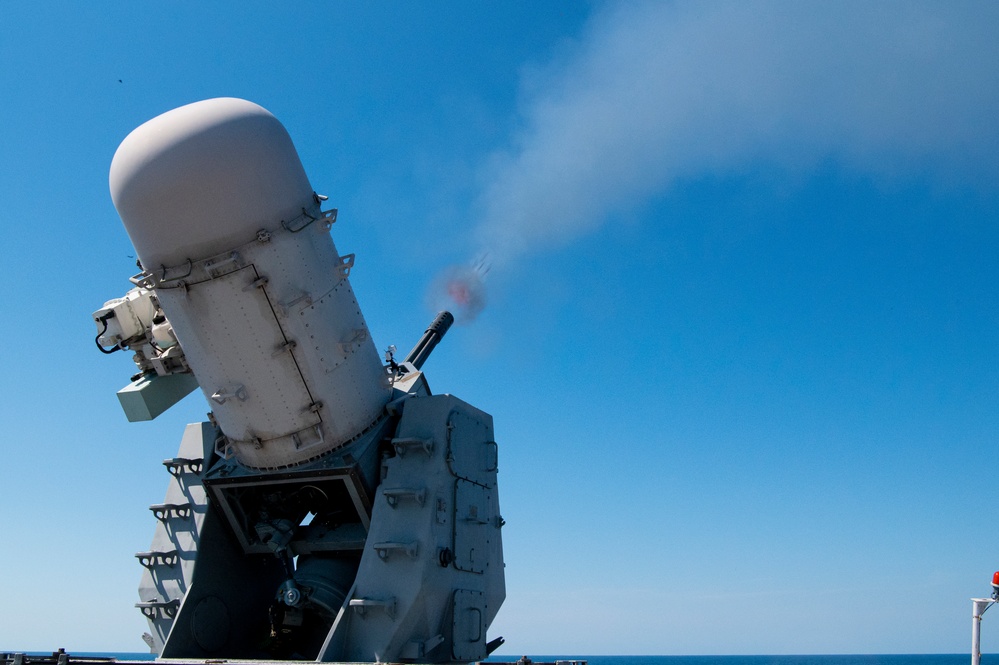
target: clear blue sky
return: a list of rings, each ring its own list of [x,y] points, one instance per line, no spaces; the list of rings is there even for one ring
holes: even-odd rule
[[[426,291],[439,271],[489,251],[488,303],[478,320],[454,329],[426,367],[434,391],[452,393],[495,415],[509,596],[490,633],[507,637],[507,654],[933,653],[969,650],[971,596],[986,595],[999,557],[995,487],[999,410],[999,4],[994,3],[444,3],[5,3],[0,11],[0,213],[3,217],[2,471],[0,477],[0,649],[141,651],[145,620],[133,606],[141,570],[132,553],[147,549],[155,524],[146,506],[161,501],[168,479],[159,461],[174,454],[185,422],[201,420],[208,405],[196,395],[150,424],[127,424],[114,396],[132,371],[128,358],[97,353],[90,312],[127,290],[135,255],[107,194],[107,168],[120,141],[141,122],[179,105],[216,96],[245,97],[271,110],[289,129],[314,187],[340,209],[336,246],[358,256],[351,280],[378,346],[410,347],[431,317]],[[985,616],[983,647],[999,652],[999,617]]]

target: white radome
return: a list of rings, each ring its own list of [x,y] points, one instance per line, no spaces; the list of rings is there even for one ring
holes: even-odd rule
[[[377,420],[390,393],[387,378],[347,279],[353,256],[340,257],[328,233],[334,217],[322,211],[287,131],[273,115],[255,103],[222,97],[183,106],[148,121],[129,134],[117,150],[110,169],[110,192],[149,281],[229,444],[229,453],[251,468],[280,468],[303,463],[345,443]]]

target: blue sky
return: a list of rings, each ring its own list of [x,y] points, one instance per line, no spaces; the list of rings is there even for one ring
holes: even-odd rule
[[[0,649],[141,651],[145,621],[133,605],[141,569],[132,554],[147,548],[167,478],[159,461],[174,454],[185,423],[201,420],[208,405],[194,395],[153,423],[127,424],[114,395],[132,373],[128,358],[98,354],[89,313],[127,290],[135,255],[107,194],[107,170],[117,145],[135,126],[176,106],[215,96],[240,96],[269,108],[290,130],[313,186],[339,208],[336,247],[358,255],[351,280],[377,345],[410,348],[432,315],[428,292],[440,272],[488,253],[487,304],[477,320],[454,328],[425,368],[435,392],[450,392],[495,415],[509,596],[490,633],[507,637],[507,654],[953,653],[968,650],[971,596],[986,595],[999,555],[992,490],[999,423],[999,7],[993,3],[434,3],[423,6],[365,3],[174,3],[113,5],[5,3],[0,41],[0,201],[4,202],[2,423],[5,456],[0,504]],[[999,652],[999,619],[985,615],[983,647]]]

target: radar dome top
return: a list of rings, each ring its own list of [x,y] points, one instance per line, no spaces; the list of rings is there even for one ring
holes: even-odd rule
[[[257,231],[295,218],[314,206],[313,191],[291,139],[283,125],[267,110],[252,102],[234,98],[215,98],[186,105],[153,118],[132,131],[119,146],[112,161],[109,180],[112,199],[144,267],[151,270],[211,256],[249,241]]]

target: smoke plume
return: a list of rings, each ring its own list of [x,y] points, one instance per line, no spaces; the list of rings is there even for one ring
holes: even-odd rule
[[[599,228],[613,210],[625,210],[666,191],[680,179],[710,174],[735,174],[760,160],[800,172],[828,159],[875,176],[927,173],[946,179],[980,178],[995,183],[999,168],[999,3],[847,2],[676,3],[656,2],[611,4],[598,10],[566,58],[524,77],[519,129],[506,148],[494,152],[485,168],[474,239],[498,269],[528,252],[546,251]]]

